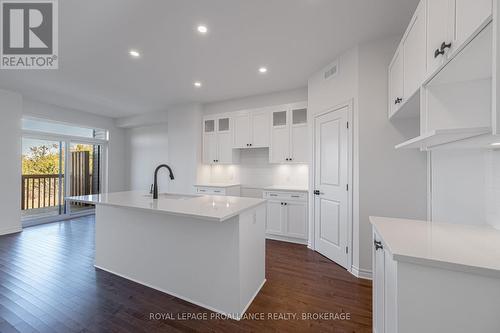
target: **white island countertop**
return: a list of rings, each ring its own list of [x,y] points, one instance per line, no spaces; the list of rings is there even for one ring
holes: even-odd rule
[[[449,269],[500,277],[500,231],[488,226],[480,226],[457,224],[442,223],[405,219],[378,217],[369,217],[372,225],[392,254],[394,260],[427,265]]]
[[[68,201],[129,208],[174,215],[194,217],[198,219],[222,222],[240,214],[242,212],[267,202],[263,199],[224,196],[201,196],[186,194],[179,194],[161,193],[158,200],[153,200],[151,195],[146,192],[140,191],[126,191],[124,192],[119,192],[82,196],[70,197],[64,198]]]

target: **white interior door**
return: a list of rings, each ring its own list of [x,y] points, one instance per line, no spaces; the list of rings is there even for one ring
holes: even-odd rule
[[[315,227],[315,246],[317,251],[343,267],[347,267],[347,247],[349,215],[349,193],[348,189],[349,147],[347,123],[348,119],[348,107],[317,116],[315,122],[315,203],[314,207]]]

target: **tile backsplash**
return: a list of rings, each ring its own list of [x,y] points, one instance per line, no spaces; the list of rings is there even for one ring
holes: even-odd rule
[[[269,163],[269,153],[267,148],[258,148],[254,149],[246,149],[241,151],[240,160],[240,164],[236,165],[223,165],[203,166],[204,169],[200,181],[205,182],[234,182],[241,183],[243,188],[261,188],[272,185],[285,185],[302,186],[307,187],[308,183],[308,166],[304,164],[296,165],[286,165],[288,164],[277,165]]]

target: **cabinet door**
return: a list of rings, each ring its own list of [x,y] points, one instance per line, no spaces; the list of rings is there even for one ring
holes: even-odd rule
[[[287,110],[280,110],[278,111],[273,111],[271,120],[272,124],[271,135],[270,159],[270,163],[283,163],[287,162],[290,157],[290,137],[289,118]]]
[[[403,52],[401,47],[397,50],[389,69],[389,105],[390,107],[389,112],[390,112],[389,116],[392,116],[399,108],[403,101],[404,93],[404,83]]]
[[[217,134],[215,133],[205,133],[203,139],[203,163],[206,164],[211,164],[216,163],[217,157]]]
[[[307,108],[298,108],[291,110],[291,136],[290,157],[292,162],[299,163],[307,163],[309,157],[308,154],[308,139],[307,135],[308,131],[307,122]]]
[[[385,290],[385,258],[384,249],[373,249],[373,318],[373,325],[375,333],[385,333],[385,304],[384,300]],[[380,241],[376,235],[374,235],[374,240]]]
[[[218,133],[217,136],[218,146],[217,144],[218,152],[216,160],[220,163],[225,164],[230,164],[234,163],[233,158],[233,148],[231,140],[231,132],[225,132],[221,133]]]
[[[492,13],[492,0],[455,0],[455,34],[454,49],[456,49],[467,40]]]
[[[251,142],[250,137],[250,130],[251,132],[249,114],[248,113],[244,114],[239,114],[233,117],[233,148],[248,148]]]
[[[403,86],[404,90],[404,94],[403,98],[406,100],[410,98],[419,88],[423,81],[426,70],[426,55],[425,14],[425,1],[421,1],[411,21],[409,29],[403,42],[403,52],[404,82]]]
[[[281,202],[277,201],[267,201],[267,214],[266,229],[266,233],[273,234],[277,234],[282,235],[284,228],[283,229],[284,221],[284,207]]]
[[[452,20],[453,15],[452,14],[453,0],[428,0],[427,5],[427,74],[430,75],[445,61],[445,55],[435,55],[436,50],[440,50],[442,42],[448,43],[452,42],[452,32],[453,27]]]
[[[251,117],[252,121],[252,147],[269,147],[270,143],[270,112],[259,111],[253,113]]]
[[[298,202],[286,202],[286,206],[287,211],[286,216],[286,232],[287,236],[295,237],[304,239],[308,238],[307,232],[308,228],[307,223],[307,204]]]

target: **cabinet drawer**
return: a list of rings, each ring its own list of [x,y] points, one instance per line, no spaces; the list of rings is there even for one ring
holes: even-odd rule
[[[198,194],[213,195],[226,195],[226,192],[224,188],[210,187],[198,187],[197,186],[196,191]]]
[[[277,200],[298,201],[307,201],[307,193],[301,192],[292,192],[270,191],[264,191],[264,198],[266,199]]]

